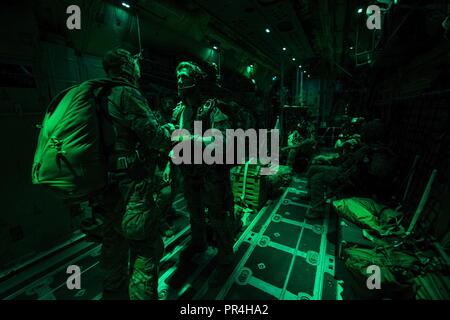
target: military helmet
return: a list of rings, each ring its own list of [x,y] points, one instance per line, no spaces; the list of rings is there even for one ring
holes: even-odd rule
[[[363,117],[354,117],[351,119],[351,123],[354,124],[359,124],[363,122],[364,122],[365,118]]]
[[[348,128],[350,134],[359,134],[363,125],[365,122],[365,118],[363,117],[354,117],[352,118],[351,118]]]
[[[141,58],[141,54],[133,55],[128,51],[124,49],[118,48],[120,49],[114,49],[107,52],[103,58],[102,62],[105,72],[109,74],[124,75],[123,72],[127,76],[132,76],[134,71],[134,64],[137,60]]]
[[[189,73],[190,77],[191,75],[197,84],[198,83],[207,78],[207,73],[202,70],[197,64],[191,61],[181,61],[176,68],[176,69],[177,74],[181,69],[187,69]]]

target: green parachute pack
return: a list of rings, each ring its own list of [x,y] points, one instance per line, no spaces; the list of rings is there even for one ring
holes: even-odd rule
[[[94,192],[102,189],[107,184],[107,169],[102,136],[99,99],[104,89],[120,86],[128,86],[133,87],[131,84],[119,79],[100,78],[86,81],[62,91],[51,101],[46,111],[39,135],[32,168],[32,183],[36,185],[42,185],[55,192],[61,198],[69,200],[83,199]]]
[[[381,290],[377,293],[386,297],[405,297],[412,298],[415,294],[415,290],[414,279],[420,270],[421,262],[415,255],[408,252],[407,253],[391,247],[364,248],[352,247],[345,249],[346,262],[345,263],[346,268],[353,274],[358,283],[364,284],[368,279],[372,271],[369,267],[374,266],[379,268]]]

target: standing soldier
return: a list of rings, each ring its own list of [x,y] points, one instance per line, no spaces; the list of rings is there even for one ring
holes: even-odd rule
[[[179,168],[184,181],[184,194],[189,212],[192,237],[191,243],[181,256],[182,263],[195,254],[205,251],[208,247],[207,238],[207,226],[205,218],[205,210],[207,207],[209,222],[217,241],[219,270],[229,270],[233,255],[233,242],[232,225],[234,210],[233,205],[229,166],[216,164],[211,165],[201,164],[181,164]],[[176,69],[178,92],[181,100],[174,112],[174,118],[181,128],[193,133],[194,121],[201,121],[203,130],[212,128],[220,130],[225,135],[225,130],[230,127],[230,118],[221,111],[220,101],[216,99],[206,99],[202,85],[205,81],[206,75],[197,65],[191,62],[181,62]],[[191,135],[188,139],[204,144],[208,138],[197,138]]]
[[[128,82],[132,86],[117,86],[109,89],[101,95],[100,105],[104,115],[102,126],[106,155],[108,160],[109,182],[107,189],[96,199],[97,209],[102,211],[105,218],[104,235],[102,250],[101,263],[104,275],[103,299],[123,298],[128,297],[133,300],[141,300],[157,299],[158,265],[164,249],[164,245],[158,229],[159,224],[157,202],[152,189],[155,165],[155,153],[170,149],[170,136],[174,129],[173,125],[160,126],[140,91],[135,87],[140,76],[140,69],[137,58],[124,49],[117,49],[108,52],[103,59],[104,70],[110,78]],[[128,265],[130,261],[131,275],[128,274]]]

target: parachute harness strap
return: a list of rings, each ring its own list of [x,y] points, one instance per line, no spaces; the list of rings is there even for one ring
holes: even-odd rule
[[[248,172],[248,168],[250,161],[251,160],[248,160],[245,165],[244,172],[243,189],[241,197],[242,200],[245,201],[246,191],[246,185]]]
[[[51,147],[56,149],[57,150],[57,154],[58,156],[65,155],[66,153],[66,151],[63,151],[62,148],[63,141],[58,139],[54,136],[53,135],[50,139],[51,143],[50,145]]]

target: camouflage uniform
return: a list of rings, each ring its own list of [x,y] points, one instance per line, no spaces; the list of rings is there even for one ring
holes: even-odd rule
[[[207,243],[206,232],[205,207],[208,209],[208,216],[210,224],[217,238],[217,245],[219,252],[219,263],[228,264],[231,260],[233,252],[233,244],[232,225],[234,217],[234,210],[229,167],[225,165],[181,164],[179,168],[184,181],[184,194],[190,215],[190,221],[192,236],[192,246],[197,248],[206,247]],[[192,119],[187,119],[183,115],[184,121],[179,126],[185,129],[192,133],[194,121],[202,121],[202,129],[214,128],[220,130],[225,135],[225,130],[231,127],[230,119],[222,112],[218,106],[219,100],[211,99],[202,104],[194,113]],[[174,115],[175,123],[180,123],[181,115],[185,112],[186,106],[180,103],[174,111]]]
[[[99,208],[103,211],[105,222],[101,261],[104,277],[103,285],[104,295],[129,290],[129,299],[157,299],[158,265],[164,249],[164,245],[159,230],[159,199],[154,187],[155,154],[163,149],[170,149],[170,130],[165,126],[159,125],[146,100],[138,90],[132,87],[121,86],[110,89],[103,97],[100,104],[106,110],[102,124],[106,148],[106,152],[110,169],[110,183],[104,193],[97,199]],[[131,268],[129,277],[128,268],[129,261]]]

